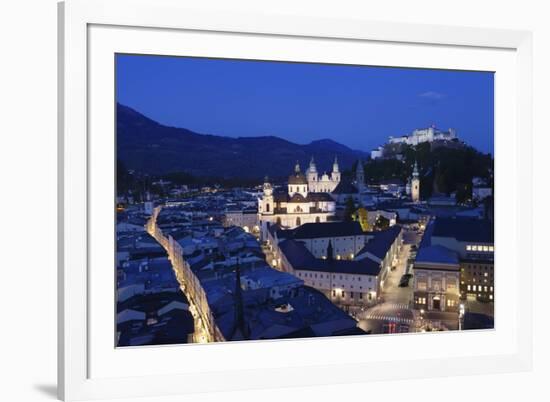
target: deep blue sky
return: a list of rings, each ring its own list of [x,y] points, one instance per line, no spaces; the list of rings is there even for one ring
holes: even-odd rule
[[[329,138],[353,148],[368,151],[385,142],[390,135],[397,136],[434,124],[440,129],[455,128],[459,137],[483,152],[493,153],[494,111],[493,73],[314,64],[133,55],[117,55],[117,101],[131,107],[162,124],[185,128],[201,133],[235,137],[273,135],[298,143],[307,143],[315,139]]]

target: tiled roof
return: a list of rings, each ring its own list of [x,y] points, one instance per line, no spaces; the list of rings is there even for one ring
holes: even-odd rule
[[[299,193],[294,193],[290,198],[288,201],[288,202],[295,203],[302,203],[307,202],[307,199]]]
[[[352,274],[367,275],[378,275],[381,268],[379,264],[369,259],[359,260],[360,261],[345,260],[316,259],[308,250],[303,243],[293,240],[285,240],[278,245],[280,249],[294,269],[324,272]]]
[[[421,247],[418,251],[415,262],[415,265],[424,263],[437,264],[454,265],[458,269],[459,260],[457,253],[443,246],[439,245],[432,245],[434,246]]]
[[[468,242],[494,243],[494,228],[492,222],[485,220],[466,218],[437,218],[434,223],[434,227],[432,236],[437,237],[449,237],[454,238],[459,241]]]
[[[334,194],[354,194],[358,193],[358,189],[350,182],[346,180],[342,180],[336,187],[332,192]]]
[[[395,225],[383,231],[368,233],[374,237],[362,248],[358,254],[359,256],[367,252],[381,259],[385,257],[390,248],[401,231],[401,227],[399,225]]]
[[[306,223],[294,229],[289,231],[289,237],[296,239],[325,238],[330,237],[356,236],[365,234],[363,231],[359,222],[328,222],[324,223]]]

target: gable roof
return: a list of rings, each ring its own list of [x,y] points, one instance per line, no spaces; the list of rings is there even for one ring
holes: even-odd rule
[[[399,225],[395,225],[383,231],[369,233],[369,235],[372,235],[372,239],[361,249],[357,255],[358,256],[362,255],[368,252],[369,253],[381,259],[385,257],[390,248],[397,238],[401,231],[401,227]]]
[[[279,244],[280,249],[294,269],[299,270],[304,270],[322,272],[367,275],[371,275],[375,276],[379,274],[381,268],[380,264],[369,259],[357,260],[344,260],[316,259],[302,242],[296,241],[288,238]]]
[[[332,192],[334,194],[354,194],[358,193],[358,191],[357,187],[347,180],[342,180],[336,187]]]
[[[313,223],[306,223],[294,229],[288,231],[291,238],[298,239],[326,238],[331,237],[356,236],[365,234],[362,229],[360,223],[355,221],[351,222],[335,222]]]

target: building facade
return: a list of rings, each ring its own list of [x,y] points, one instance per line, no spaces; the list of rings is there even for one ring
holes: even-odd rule
[[[488,302],[494,301],[494,262],[491,260],[462,260],[460,263],[460,286],[461,298],[467,300],[478,300]]]
[[[306,177],[309,190],[311,192],[331,193],[341,181],[341,174],[339,170],[339,165],[336,157],[333,164],[331,175],[324,173],[320,176],[319,174],[313,157],[312,157],[308,168],[306,171]]]
[[[257,233],[259,232],[259,228],[258,213],[256,208],[244,208],[246,209],[232,210],[227,210],[224,215],[223,226],[226,227],[233,226],[237,226],[243,228],[246,232]]]
[[[452,251],[440,246],[431,246],[419,250],[414,266],[414,304],[415,308],[421,310],[434,311],[459,312],[460,296],[459,284],[460,278],[460,268],[457,255]]]
[[[494,302],[494,236],[492,222],[483,219],[461,218],[436,218],[429,222],[416,258],[414,267],[415,277],[415,305],[419,308],[433,309],[433,300],[430,302],[432,296],[440,296],[439,300],[453,300],[457,297],[463,300],[477,300],[489,302]],[[445,308],[456,308],[454,301],[449,305],[445,304]],[[448,295],[436,294],[444,288]],[[439,291],[432,286],[430,281],[434,281]]]

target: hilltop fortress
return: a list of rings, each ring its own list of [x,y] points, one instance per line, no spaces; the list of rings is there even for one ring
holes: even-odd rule
[[[384,157],[387,150],[393,146],[404,145],[415,146],[419,144],[429,142],[427,143],[441,142],[445,143],[452,142],[458,142],[458,138],[455,129],[450,128],[446,131],[440,130],[433,125],[423,129],[416,129],[409,135],[405,135],[398,137],[394,137],[390,136],[387,143],[371,151],[371,159],[375,159]]]

